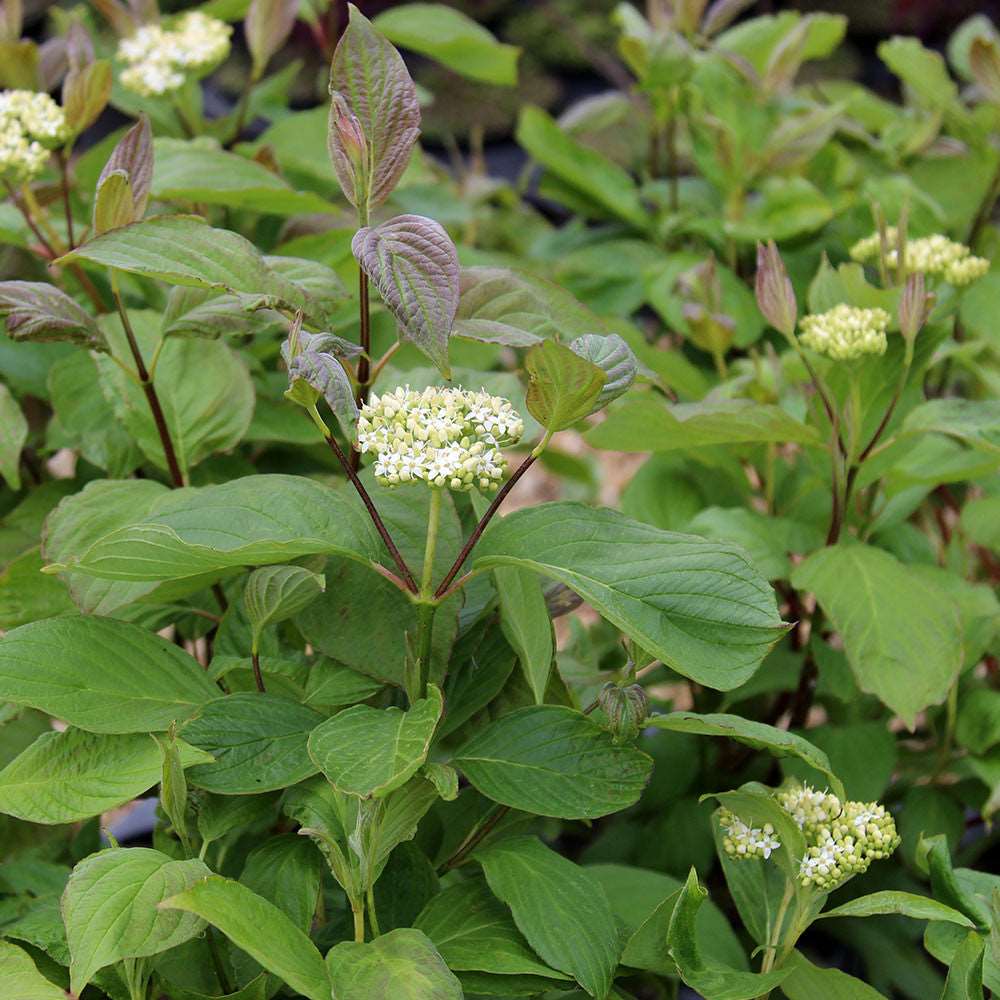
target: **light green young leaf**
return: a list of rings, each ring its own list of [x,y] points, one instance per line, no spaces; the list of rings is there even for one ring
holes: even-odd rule
[[[306,751],[309,734],[323,721],[323,716],[305,706],[278,695],[246,692],[239,692],[209,703],[199,716],[181,729],[184,739],[213,757],[215,762],[198,765],[188,773],[191,785],[219,794],[236,795],[271,791],[291,786],[315,774],[317,770]]]
[[[949,76],[946,64],[940,53],[924,47],[917,38],[895,36],[878,46],[878,55],[894,74],[899,77],[922,104],[937,109],[942,109],[957,99],[957,85]]]
[[[306,350],[295,356],[289,365],[288,371],[290,387],[286,394],[292,401],[298,401],[297,395],[303,388],[294,383],[302,381],[323,398],[338,421],[346,437],[351,441],[356,435],[357,420],[359,412],[352,385],[342,364],[333,354],[310,350]]]
[[[328,952],[326,961],[334,996],[339,1000],[368,1000],[379,995],[400,1000],[462,1000],[464,995],[460,982],[450,970],[432,943],[422,931],[411,928],[399,928],[368,942],[341,942]]]
[[[157,851],[144,848],[119,849],[113,848],[88,856],[73,869],[62,898],[62,911],[71,957],[71,990],[79,994],[100,969],[127,958],[148,957],[167,950],[196,936],[205,926],[200,919],[187,914],[158,910],[158,904],[212,873],[200,860],[178,861]]]
[[[716,400],[708,402],[668,405],[654,398],[637,397],[626,400],[611,412],[605,420],[587,432],[586,439],[592,446],[603,449],[630,451],[665,451],[695,449],[716,445],[772,442],[819,443],[819,435],[815,429],[797,420],[779,407],[746,399]]]
[[[535,837],[519,836],[506,839],[477,851],[474,857],[482,864],[490,890],[511,909],[515,924],[541,959],[550,966],[573,977],[587,993],[596,998],[605,998],[610,989],[621,950],[615,917],[602,887],[582,868],[548,848]]]
[[[248,620],[255,637],[259,638],[265,627],[291,618],[306,607],[325,590],[325,577],[300,566],[280,565],[271,565],[258,568],[248,576],[244,592],[244,604]]]
[[[18,491],[21,485],[20,472],[20,456],[28,435],[28,424],[18,403],[9,389],[4,383],[0,381],[0,475],[12,490]]]
[[[503,86],[514,86],[517,82],[517,62],[520,51],[517,47],[501,43],[485,28],[460,11],[439,3],[412,3],[384,11],[374,19],[373,25],[395,45],[418,52],[435,60],[468,78]]]
[[[434,220],[416,215],[401,215],[375,227],[359,229],[352,242],[352,251],[362,269],[371,280],[398,322],[402,339],[412,341],[434,364],[449,379],[448,343],[459,302],[459,267],[456,248],[444,228]]]
[[[582,713],[564,706],[538,705],[518,709],[493,721],[458,750],[452,761],[479,791],[495,801],[531,813],[568,819],[592,819],[627,808],[638,800],[648,780],[653,763],[647,755],[631,747],[615,745],[609,733]]]
[[[37,969],[30,955],[22,949],[7,941],[0,941],[0,979],[11,996],[23,1000],[65,1000],[65,991],[43,976]]]
[[[128,802],[154,786],[160,780],[162,756],[155,739],[147,734],[95,734],[72,728],[64,731],[44,733],[0,772],[0,812],[32,822],[50,825],[74,822],[95,816]],[[178,745],[184,767],[207,761],[210,756],[182,741]]]
[[[93,215],[93,231],[96,236],[136,221],[135,210],[135,201],[127,172],[123,170],[114,170],[103,177],[99,182],[94,202]]]
[[[821,914],[819,918],[838,917],[864,917],[887,914],[898,914],[925,921],[946,921],[971,928],[975,926],[970,919],[960,912],[932,898],[901,891],[881,891],[853,899]]]
[[[406,713],[397,708],[377,709],[362,704],[342,711],[319,726],[309,737],[308,750],[313,761],[338,791],[363,798],[382,798],[406,783],[424,763],[443,705],[440,691],[431,684],[426,698],[416,701]]]
[[[568,135],[546,112],[537,107],[527,106],[522,109],[516,132],[517,143],[534,159],[559,179],[613,217],[623,220],[638,230],[647,230],[651,219],[641,202],[635,182],[625,170],[607,158]]]
[[[238,882],[213,875],[164,901],[160,906],[162,910],[180,910],[196,914],[219,929],[236,945],[293,989],[312,1000],[331,1000],[330,980],[321,955],[308,936],[277,907]]]
[[[120,170],[128,177],[130,191],[133,198],[132,212],[129,222],[141,219],[148,203],[153,169],[153,151],[152,132],[149,119],[143,112],[138,120],[123,136],[117,144],[103,167],[97,182],[98,192],[108,176]]]
[[[757,749],[764,749],[778,757],[795,756],[822,773],[828,780],[831,791],[841,799],[846,797],[842,782],[833,772],[827,755],[802,737],[785,730],[734,715],[724,714],[710,714],[700,715],[688,712],[675,712],[664,715],[655,715],[647,719],[646,725],[667,731],[727,737]]]
[[[505,637],[518,656],[522,670],[534,696],[536,704],[543,703],[552,663],[554,648],[552,623],[538,578],[533,572],[516,567],[499,567],[492,571],[500,601],[501,627]]]
[[[667,943],[671,956],[676,961],[682,980],[707,1000],[749,1000],[764,995],[779,985],[788,975],[788,969],[777,969],[767,973],[752,973],[706,964],[702,958],[696,932],[696,918],[698,910],[709,894],[699,883],[693,867],[684,886],[680,891],[668,928]]]
[[[638,361],[633,351],[618,334],[601,335],[597,334],[588,334],[572,340],[568,346],[575,353],[591,362],[605,374],[605,382],[594,404],[595,411],[602,408],[628,390],[635,380],[638,370]]]
[[[773,592],[737,546],[664,531],[627,519],[617,512],[569,503],[551,503],[513,513],[491,525],[475,550],[473,568],[480,570],[509,565],[520,566],[561,581],[590,603],[600,614],[673,669],[717,690],[729,690],[745,682],[786,629],[779,617]]]
[[[529,380],[526,402],[529,412],[550,433],[565,429],[593,412],[598,406],[598,400],[607,382],[607,374],[591,361],[555,341],[547,340],[531,348],[525,359],[525,367]]]
[[[458,971],[479,971],[502,975],[536,975],[563,980],[567,976],[548,966],[535,955],[518,929],[508,909],[493,896],[482,880],[469,880],[450,887],[432,898],[417,918],[414,926],[426,934],[451,969]]]
[[[338,94],[347,105],[347,110],[357,118],[366,141],[370,174],[367,179],[368,199],[362,207],[366,220],[368,209],[382,203],[392,191],[406,167],[419,133],[420,111],[414,84],[400,55],[354,5],[349,4],[349,24],[339,42],[331,65],[330,90],[333,97],[328,143],[331,158],[345,195],[354,203],[354,182],[350,159],[334,125]]]
[[[74,615],[47,619],[17,628],[0,639],[0,700],[31,706],[82,729],[98,733],[140,733],[165,730],[174,722],[184,722],[222,694],[195,660],[176,645],[137,626],[107,618]]]
[[[341,554],[365,563],[379,556],[381,543],[360,503],[311,479],[284,475],[263,475],[236,479],[219,485],[165,492],[146,515],[141,510],[133,523],[111,530],[64,563],[72,571],[110,580],[142,581],[177,580],[219,573],[234,567],[275,563],[317,553]]]
[[[861,689],[875,695],[913,727],[918,711],[943,701],[963,663],[962,634],[957,607],[944,591],[924,576],[912,572],[888,552],[866,545],[849,544],[828,547],[815,553],[793,571],[792,582],[799,589],[812,591],[843,640],[849,663]]]

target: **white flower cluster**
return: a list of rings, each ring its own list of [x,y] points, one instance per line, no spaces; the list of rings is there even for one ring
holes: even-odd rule
[[[48,94],[23,90],[8,90],[0,93],[0,173],[11,181],[20,183],[37,175],[45,166],[51,149],[59,145],[68,135],[64,111]]]
[[[886,331],[890,322],[890,316],[885,310],[878,308],[859,308],[843,303],[823,313],[806,315],[800,320],[800,341],[806,346],[835,360],[852,360],[868,354],[882,355],[887,347]]]
[[[907,271],[938,276],[954,286],[964,286],[981,277],[989,270],[989,260],[972,255],[969,247],[954,241],[939,233],[931,236],[907,240],[905,246],[905,263]],[[880,234],[876,233],[855,243],[849,253],[855,261],[864,262],[877,258],[881,252]],[[897,267],[899,263],[899,235],[896,227],[889,227],[886,232],[887,253],[887,265]]]
[[[723,843],[724,850],[731,857],[741,859],[756,857],[766,861],[773,851],[780,849],[781,845],[771,824],[765,824],[761,827],[751,827],[726,808],[721,808],[719,815],[719,822],[724,832]]]
[[[799,866],[798,879],[803,886],[814,886],[822,891],[830,891],[854,875],[864,873],[873,861],[889,857],[900,842],[893,818],[882,805],[875,802],[841,801],[837,796],[803,785],[776,792],[777,802],[795,821],[805,836],[806,849]],[[780,845],[770,825],[753,829],[724,807],[719,813],[719,821],[724,831],[723,846],[728,856],[739,859],[754,857],[767,859]]]
[[[149,97],[171,93],[180,88],[188,77],[202,75],[225,58],[229,52],[232,27],[224,22],[194,10],[180,18],[172,28],[165,29],[158,25],[145,25],[119,43],[118,57],[128,64],[120,76],[123,86],[142,96]]]
[[[499,448],[515,444],[523,433],[523,420],[507,400],[482,391],[474,392],[456,388],[430,387],[422,391],[415,391],[406,386],[380,396],[374,394],[361,411],[358,422],[358,448],[363,453],[371,452],[375,455],[374,474],[382,485],[393,486],[412,481],[424,481],[435,487],[466,491],[476,487],[482,490],[494,490],[505,477],[506,463]]]

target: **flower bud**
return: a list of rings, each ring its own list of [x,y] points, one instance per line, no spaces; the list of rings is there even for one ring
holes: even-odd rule
[[[633,741],[638,735],[648,715],[648,697],[641,685],[635,684],[624,687],[609,682],[601,691],[598,700],[599,704],[607,719],[607,728],[612,734],[615,744]]]
[[[356,206],[366,204],[368,200],[369,175],[368,164],[369,157],[367,140],[360,122],[351,109],[345,97],[337,91],[331,91],[331,102],[328,133],[328,148],[336,174],[346,197]]]
[[[934,296],[926,293],[924,276],[920,272],[909,274],[900,301],[898,313],[901,334],[908,343],[912,343],[926,321],[934,302]]]

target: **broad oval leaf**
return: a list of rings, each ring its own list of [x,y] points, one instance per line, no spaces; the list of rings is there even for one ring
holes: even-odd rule
[[[306,750],[309,733],[323,721],[323,717],[309,708],[278,695],[244,692],[231,694],[208,705],[199,717],[186,725],[181,731],[185,740],[214,757],[214,762],[193,767],[186,776],[192,785],[219,794],[235,795],[271,791],[291,786],[315,774],[317,769]]]
[[[831,791],[841,799],[846,798],[842,781],[833,773],[827,754],[796,734],[765,724],[733,715],[719,713],[702,715],[686,712],[675,712],[664,715],[656,715],[649,718],[646,725],[667,731],[726,737],[758,749],[764,749],[779,757],[795,756],[820,772],[827,778]]]
[[[645,754],[629,746],[616,746],[608,732],[578,711],[564,706],[538,705],[518,709],[490,723],[457,752],[452,762],[482,794],[500,803],[535,814],[566,819],[592,819],[625,809],[637,802],[651,774],[652,760]]]
[[[78,727],[96,733],[138,733],[165,730],[174,722],[184,722],[221,694],[197,662],[176,645],[137,626],[115,620],[89,616],[65,616],[34,622],[10,632],[0,640],[0,699],[35,708]]]
[[[342,793],[363,797],[383,797],[407,782],[424,763],[443,705],[440,691],[431,684],[426,698],[417,701],[405,712],[397,708],[378,709],[359,704],[342,711],[316,728],[310,736],[308,747],[311,758],[335,788]]]
[[[794,587],[812,592],[842,638],[847,657],[859,687],[879,698],[912,728],[920,710],[943,701],[963,664],[962,630],[957,607],[947,593],[924,575],[912,571],[888,552],[868,545],[846,544],[821,548],[793,571],[792,580]]]
[[[58,987],[39,972],[31,956],[21,948],[7,941],[0,941],[0,979],[12,997],[16,997],[20,1000],[65,1000],[65,991]]]
[[[160,909],[185,911],[196,915],[219,929],[236,945],[295,990],[312,1000],[331,1000],[331,985],[322,957],[310,939],[281,909],[238,882],[214,875],[196,883],[189,888],[163,901]]]
[[[100,969],[124,959],[152,956],[189,940],[203,930],[202,920],[188,914],[157,909],[162,901],[212,873],[200,860],[178,861],[156,850],[142,848],[120,849],[114,848],[91,855],[73,869],[62,898],[62,911],[71,957],[71,989],[79,994]]]
[[[635,380],[638,370],[638,360],[629,345],[617,334],[588,334],[570,341],[569,348],[575,353],[591,362],[605,374],[605,382],[593,406],[594,411],[602,408],[628,390]]]
[[[502,975],[537,975],[563,980],[567,975],[549,967],[535,955],[513,921],[510,911],[493,896],[481,880],[475,879],[453,885],[433,897],[417,917],[414,926],[426,934],[451,969],[458,971],[479,971]]]
[[[660,530],[631,520],[614,511],[570,503],[551,503],[513,513],[489,527],[474,553],[473,568],[483,570],[505,565],[521,566],[561,581],[590,603],[603,616],[673,669],[716,690],[731,690],[747,680],[786,629],[778,614],[774,593],[738,546]]]
[[[61,824],[90,818],[130,801],[155,785],[161,778],[162,753],[156,740],[148,734],[95,734],[72,728],[61,732],[44,733],[0,772],[0,811],[34,823]],[[210,756],[181,741],[179,749],[183,766],[207,761]]]
[[[353,254],[396,318],[403,338],[412,341],[434,364],[449,379],[448,343],[459,302],[459,266],[455,246],[443,227],[433,220],[417,215],[402,215],[375,227],[359,229],[352,242]]]
[[[925,921],[944,921],[974,928],[973,922],[962,913],[932,898],[908,892],[886,890],[855,898],[821,914],[820,918],[837,917],[864,917],[888,914],[898,914]]]
[[[565,429],[593,412],[607,381],[607,374],[591,361],[567,347],[554,341],[545,341],[530,349],[524,363],[530,381],[525,401],[529,411],[549,433]]]
[[[419,133],[420,111],[414,84],[400,55],[354,5],[350,4],[349,23],[339,42],[331,65],[330,92],[340,94],[360,123],[367,144],[370,173],[368,180],[368,208],[382,203],[392,191],[406,167]],[[330,155],[345,195],[353,203],[355,199],[353,172],[350,161],[331,122],[328,138]]]
[[[391,997],[395,1000],[464,1000],[462,986],[425,934],[414,928],[400,928],[377,937],[371,942],[341,942],[329,951],[326,960],[334,995],[339,1000],[372,1000],[375,996]]]
[[[61,290],[48,282],[0,281],[0,314],[6,318],[6,331],[13,340],[51,341],[69,341],[96,350],[104,349],[104,339],[93,317]]]
[[[380,541],[360,503],[313,480],[285,475],[248,476],[215,486],[172,491],[161,496],[148,514],[142,514],[132,523],[109,531],[64,565],[70,570],[106,579],[139,581],[178,580],[221,572],[232,567],[280,562],[316,553],[340,554],[364,562],[377,558],[381,552]]]
[[[325,577],[300,566],[271,565],[256,569],[249,575],[244,591],[244,602],[247,618],[255,635],[259,635],[267,625],[287,620],[306,607],[325,590]]]
[[[491,891],[510,908],[516,925],[538,955],[550,966],[571,976],[594,998],[605,998],[609,992],[621,950],[615,917],[601,885],[583,869],[548,848],[535,837],[517,836],[476,851],[474,856],[482,865]]]

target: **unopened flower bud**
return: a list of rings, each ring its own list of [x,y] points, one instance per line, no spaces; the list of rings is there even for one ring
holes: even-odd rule
[[[912,343],[926,321],[934,302],[934,296],[926,293],[924,275],[918,272],[909,275],[900,300],[898,315],[901,333],[906,341]]]
[[[881,308],[862,308],[841,304],[823,313],[806,315],[800,322],[801,333],[799,339],[807,347],[834,360],[853,360],[868,354],[880,355],[885,353],[887,346],[886,332],[890,321],[890,315]]]
[[[787,337],[793,336],[797,317],[797,303],[793,287],[780,254],[773,239],[766,244],[758,243],[757,250],[757,269],[755,283],[756,298],[760,311],[772,326]]]
[[[772,825],[767,823],[759,827],[753,827],[724,807],[719,810],[718,818],[723,835],[723,849],[727,855],[735,860],[744,860],[755,858],[762,860],[768,860],[772,853],[780,848],[781,844]]]
[[[599,694],[599,704],[608,721],[608,728],[612,735],[615,743],[631,742],[637,737],[648,715],[648,697],[641,685],[635,684],[624,687],[608,682]]]

